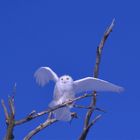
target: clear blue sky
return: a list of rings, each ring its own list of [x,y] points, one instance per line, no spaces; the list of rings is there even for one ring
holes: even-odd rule
[[[116,24],[112,33],[108,39],[104,49],[103,54],[99,77],[125,87],[125,93],[118,95],[119,94],[99,93],[97,106],[108,111],[106,112],[100,120],[89,133],[87,140],[140,140],[140,125],[139,121],[140,115],[139,108],[140,104],[139,75],[140,68],[139,64],[140,54],[140,44],[139,40],[140,28],[139,1],[133,0],[124,1],[120,0],[115,1],[109,0],[104,1],[102,0],[94,1],[90,0],[86,1],[80,0],[31,0],[7,0],[3,1],[0,1],[0,99],[3,98],[7,102],[7,96],[11,94],[14,83],[17,82],[17,93],[15,98],[16,112],[16,119],[19,119],[25,116],[33,110],[41,111],[47,108],[47,106],[52,99],[53,89],[54,84],[52,83],[43,88],[38,87],[34,80],[33,75],[36,69],[41,66],[50,66],[60,76],[64,74],[69,74],[75,79],[82,78],[88,76],[92,76],[95,60],[96,48],[106,28],[115,16]],[[61,122],[55,124],[44,130],[34,137],[33,140],[76,140],[82,129],[85,110],[77,110],[80,119],[72,121],[72,124]],[[23,125],[16,127],[14,132],[15,136],[15,140],[20,140],[31,130],[45,120],[48,116],[44,116],[40,118]],[[0,139],[2,139],[5,131],[4,117],[2,108],[0,105]],[[88,104],[88,100],[80,102],[80,104]]]

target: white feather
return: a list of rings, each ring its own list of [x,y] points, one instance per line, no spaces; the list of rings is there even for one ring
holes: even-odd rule
[[[91,77],[87,77],[79,80],[74,81],[74,88],[76,93],[78,93],[88,91],[102,91],[115,92],[119,93],[123,91],[123,88],[114,84],[111,83],[107,81],[96,78]]]
[[[70,121],[71,119],[71,115],[70,108],[68,107],[64,107],[59,109],[58,109],[54,111],[54,116],[57,120],[66,121]]]
[[[35,73],[34,75],[36,79],[36,81],[39,85],[43,86],[49,82],[50,80],[54,80],[52,81],[57,82],[59,78],[58,78],[57,74],[48,67],[40,67]]]

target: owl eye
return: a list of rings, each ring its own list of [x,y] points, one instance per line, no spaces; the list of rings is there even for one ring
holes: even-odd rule
[[[63,78],[60,79],[63,81]]]
[[[65,78],[68,80],[69,80],[69,77]]]

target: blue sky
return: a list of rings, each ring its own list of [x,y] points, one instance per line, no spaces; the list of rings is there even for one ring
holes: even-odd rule
[[[117,20],[113,31],[111,35],[108,39],[103,52],[99,78],[104,79],[125,87],[125,93],[118,95],[119,94],[99,93],[97,106],[108,111],[102,116],[102,118],[91,130],[88,136],[87,140],[140,140],[140,125],[139,121],[140,115],[139,108],[140,104],[139,75],[140,68],[139,63],[140,56],[139,54],[140,50],[139,35],[140,29],[139,2],[138,0],[110,1],[112,0],[100,1],[102,0],[94,1],[90,0],[86,1],[80,0],[73,0],[69,1],[65,0],[40,0],[33,0],[29,1],[25,0],[7,0],[3,1],[0,1],[0,80],[0,99],[7,101],[7,96],[11,95],[13,86],[16,81],[17,85],[17,91],[15,99],[16,111],[16,119],[19,119],[25,116],[33,110],[41,111],[47,108],[47,106],[52,99],[54,82],[49,84],[43,88],[38,87],[33,76],[36,69],[41,66],[50,66],[60,76],[64,74],[70,74],[74,79],[78,79],[93,75],[93,67],[95,63],[95,59],[96,49],[106,28],[111,22],[114,17]],[[72,122],[72,124],[61,122],[55,124],[44,130],[34,137],[33,140],[76,140],[82,129],[85,110],[76,110],[79,115],[79,119]],[[31,130],[45,120],[47,116],[42,117],[23,125],[16,127],[14,132],[15,136],[15,140],[20,140]],[[4,117],[2,108],[0,105],[0,139],[3,138],[5,130]],[[87,105],[90,100],[86,99],[78,103]]]

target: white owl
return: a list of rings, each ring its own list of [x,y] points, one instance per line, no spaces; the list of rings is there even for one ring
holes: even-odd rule
[[[62,76],[59,78],[57,75],[51,68],[47,67],[40,67],[35,73],[36,82],[41,86],[43,86],[49,82],[51,80],[55,82],[55,86],[54,91],[53,100],[49,105],[49,107],[53,107],[69,100],[74,99],[76,94],[81,92],[92,91],[102,91],[115,92],[119,93],[119,92],[123,91],[123,88],[121,87],[106,81],[99,79],[91,77],[87,77],[79,80],[74,81],[71,76],[66,75]],[[71,114],[70,110],[72,106],[72,105],[55,110],[53,113],[54,113],[54,117],[58,120],[65,121],[70,121],[71,119]]]

